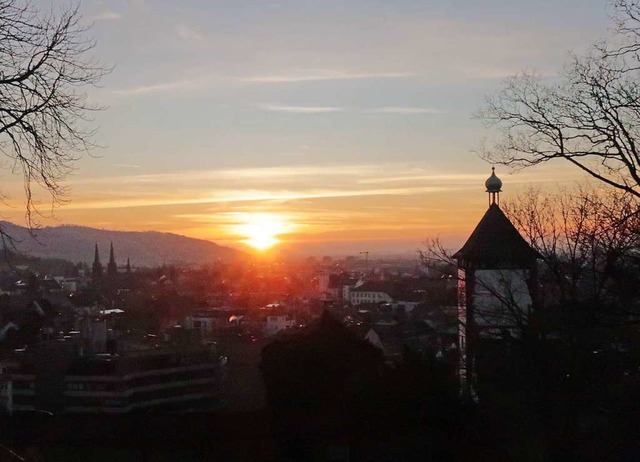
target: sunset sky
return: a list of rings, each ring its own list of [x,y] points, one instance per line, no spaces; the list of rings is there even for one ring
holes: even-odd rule
[[[92,32],[98,42],[94,55],[114,69],[98,89],[89,89],[90,100],[109,107],[96,115],[97,142],[105,147],[80,161],[68,181],[70,202],[55,211],[55,220],[42,220],[42,224],[78,224],[118,230],[160,230],[213,240],[224,245],[241,245],[241,228],[251,213],[281,217],[280,240],[305,253],[414,251],[425,237],[439,235],[455,244],[468,235],[487,206],[483,185],[491,168],[471,152],[491,133],[471,115],[480,108],[485,97],[498,89],[502,79],[526,68],[553,77],[572,50],[578,52],[607,33],[609,9],[606,0],[281,0],[171,1],[159,0],[83,1],[80,8],[86,20],[95,22]],[[550,185],[580,178],[559,163],[510,175],[502,166],[497,171],[504,183],[504,199],[531,183]],[[5,207],[4,216],[23,225],[20,190],[6,169],[2,180],[12,208]]]

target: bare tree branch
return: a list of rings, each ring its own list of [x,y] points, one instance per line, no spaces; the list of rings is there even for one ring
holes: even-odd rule
[[[36,218],[40,212],[34,197],[34,186],[40,186],[50,194],[53,208],[63,200],[66,190],[60,182],[69,172],[74,162],[93,147],[92,137],[95,132],[88,114],[101,108],[88,102],[84,87],[97,84],[108,70],[89,55],[95,44],[86,38],[87,28],[81,24],[81,17],[76,6],[54,13],[44,13],[33,6],[29,1],[13,0],[0,0],[0,152],[10,160],[8,166],[12,172],[22,176],[26,203],[25,215],[29,228],[37,225]]]
[[[614,4],[616,11],[615,18],[616,34],[609,42],[603,41],[594,44],[589,54],[582,56],[572,56],[557,82],[547,80],[535,73],[523,73],[506,80],[501,91],[487,99],[485,105],[476,115],[498,131],[498,138],[479,149],[479,155],[493,163],[499,163],[516,169],[529,167],[557,159],[563,159],[597,180],[640,198],[640,151],[637,144],[640,133],[640,2],[636,0],[617,0]]]
[[[523,235],[542,257],[541,282],[545,288],[547,304],[553,303],[563,306],[570,304],[588,304],[597,308],[596,315],[602,319],[625,318],[627,322],[640,318],[639,300],[622,287],[633,277],[639,276],[634,257],[640,247],[640,201],[633,195],[614,189],[595,189],[583,186],[574,191],[545,192],[538,189],[530,189],[503,205],[506,214]]]

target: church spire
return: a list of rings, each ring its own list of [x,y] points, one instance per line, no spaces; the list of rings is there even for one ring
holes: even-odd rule
[[[111,276],[117,274],[117,265],[115,261],[113,244],[111,241],[110,248],[110,253],[109,262],[107,268],[107,274]]]
[[[92,275],[94,279],[98,279],[102,276],[103,270],[100,260],[98,247],[97,243],[95,244],[94,259],[92,269]]]
[[[129,256],[127,259],[126,268],[126,272],[129,273],[131,272],[131,268]]]

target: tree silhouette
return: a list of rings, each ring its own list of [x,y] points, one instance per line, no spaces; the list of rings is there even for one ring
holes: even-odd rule
[[[365,341],[358,338],[325,311],[318,322],[304,331],[275,341],[264,348],[260,365],[266,390],[267,403],[274,415],[274,421],[287,454],[292,460],[308,454],[312,447],[319,440],[324,441],[349,434],[360,409],[375,409],[376,387],[379,383],[383,365],[381,351]]]
[[[640,3],[636,0],[616,0],[615,5],[615,36],[609,41],[601,41],[593,45],[589,53],[582,56],[574,55],[566,65],[559,81],[550,82],[535,72],[525,72],[507,79],[499,92],[489,98],[477,116],[499,130],[499,137],[480,150],[480,155],[491,162],[519,168],[528,167],[561,158],[599,181],[640,198],[640,150],[638,146],[640,119],[640,60]]]
[[[317,323],[306,332],[277,340],[264,348],[260,367],[264,378],[267,391],[267,400],[270,406],[291,411],[315,412],[331,410],[338,411],[352,398],[355,391],[365,380],[378,376],[383,363],[381,351],[366,341],[358,338],[331,315],[325,311]]]
[[[91,139],[95,131],[90,125],[89,113],[101,108],[88,102],[84,88],[88,85],[95,85],[108,70],[102,66],[89,54],[95,43],[86,38],[87,27],[82,25],[82,19],[77,7],[67,7],[58,13],[41,11],[29,2],[20,0],[0,0],[0,152],[10,160],[5,165],[9,170],[22,176],[26,201],[26,219],[29,226],[37,225],[35,219],[39,213],[34,198],[34,189],[36,185],[48,192],[54,205],[60,202],[65,192],[61,181],[81,154],[90,150],[93,146]]]

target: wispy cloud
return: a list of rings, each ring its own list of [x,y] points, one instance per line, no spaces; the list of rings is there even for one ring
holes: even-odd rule
[[[227,212],[275,213],[289,217],[291,222],[301,225],[285,240],[316,239],[332,241],[338,240],[387,239],[391,236],[411,239],[417,243],[429,233],[459,233],[465,237],[484,210],[483,184],[488,174],[459,167],[444,171],[423,163],[378,163],[367,164],[287,165],[276,167],[180,171],[152,174],[134,171],[111,177],[91,177],[70,178],[69,184],[74,190],[74,199],[61,210],[68,221],[94,226],[103,221],[122,223],[141,229],[158,229],[208,239],[236,241],[240,237],[225,226],[234,215]],[[541,176],[526,171],[512,176],[501,171],[500,176],[508,183],[510,194],[514,194],[532,181],[539,182]],[[565,182],[573,182],[568,174]]]
[[[268,111],[281,112],[293,113],[306,114],[315,114],[328,113],[341,112],[344,110],[342,107],[332,106],[294,106],[272,105],[263,105],[262,107]]]
[[[391,164],[346,164],[344,165],[300,165],[254,168],[242,168],[211,170],[201,170],[179,171],[168,173],[162,173],[96,178],[77,178],[72,182],[76,185],[88,184],[92,185],[100,183],[109,184],[125,184],[156,183],[165,185],[171,182],[182,182],[189,183],[200,182],[209,183],[213,181],[225,181],[236,182],[240,180],[244,182],[253,181],[280,181],[298,178],[320,177],[324,175],[343,176],[351,178],[362,176],[367,177],[380,172],[398,171],[398,167]]]
[[[164,93],[180,91],[188,91],[196,89],[202,86],[203,82],[200,80],[186,79],[147,85],[143,85],[116,90],[112,91],[114,95],[123,96],[137,96],[151,94]]]
[[[479,184],[486,179],[487,174],[423,174],[419,175],[384,176],[373,178],[365,178],[356,180],[357,183],[362,184],[378,184],[400,182],[409,182],[413,181],[426,182],[439,182],[454,183],[458,184],[466,182],[468,183]]]
[[[82,201],[69,204],[66,208],[115,208],[210,203],[285,201],[326,198],[384,195],[400,195],[421,194],[440,191],[463,189],[476,186],[484,180],[477,175],[458,175],[431,173],[402,165],[386,164],[365,165],[318,165],[200,171],[190,171],[156,174],[126,175],[108,178],[83,178],[73,182],[75,190],[84,190]],[[377,183],[384,184],[389,176],[397,178],[399,183],[380,187]],[[114,187],[109,194],[99,193],[106,182]],[[181,195],[166,192],[181,190]],[[210,188],[213,183],[217,185],[215,189]]]
[[[179,38],[189,41],[199,41],[203,40],[203,36],[199,28],[186,24],[182,23],[175,26],[175,31]]]
[[[258,105],[263,109],[278,112],[303,113],[309,114],[320,113],[342,112],[349,111],[353,113],[376,114],[420,115],[428,115],[443,114],[445,112],[434,108],[418,107],[383,107],[367,109],[347,108],[339,106],[297,106],[270,104]]]
[[[92,17],[91,19],[95,21],[111,21],[118,20],[122,18],[121,14],[117,12],[109,10],[106,10]]]
[[[389,106],[391,107],[383,107],[375,108],[365,111],[371,113],[386,114],[412,115],[417,114],[443,114],[444,112],[436,108],[420,107]]]
[[[240,78],[240,82],[255,83],[288,83],[333,80],[344,80],[377,79],[406,78],[416,75],[412,73],[392,72],[353,72],[337,70],[323,69],[311,69],[307,70],[294,71],[282,74],[277,74],[256,76]]]
[[[328,199],[352,201],[373,196],[384,196],[386,202],[404,195],[408,198],[404,206],[415,204],[415,196],[437,193],[452,192],[451,197],[457,197],[456,191],[480,191],[488,173],[465,173],[436,171],[428,167],[417,167],[413,164],[380,163],[359,165],[310,165],[218,170],[184,171],[154,174],[135,174],[98,178],[79,178],[71,183],[78,199],[65,206],[65,210],[124,209],[138,207],[178,207],[202,204],[234,204],[253,208],[276,203],[296,203],[306,210],[310,203]],[[532,174],[520,173],[516,176],[508,179],[509,184],[515,186],[540,180]]]
[[[65,205],[65,209],[121,208],[199,204],[211,204],[243,202],[292,201],[307,199],[334,198],[340,198],[372,196],[408,195],[444,191],[449,191],[461,189],[441,186],[421,186],[419,187],[381,188],[352,190],[330,189],[312,189],[304,191],[286,190],[237,190],[231,189],[225,190],[221,189],[212,194],[200,197],[170,197],[146,198],[142,197],[134,198],[108,198],[75,202]]]
[[[124,168],[129,168],[138,169],[143,167],[139,165],[127,164],[114,164],[114,166]]]
[[[343,189],[347,186],[355,189],[358,185],[400,182],[415,182],[419,184],[458,185],[465,184],[473,186],[482,185],[490,173],[464,173],[441,171],[435,171],[431,168],[399,163],[372,163],[368,164],[291,165],[268,167],[236,168],[227,169],[174,171],[169,173],[152,173],[132,174],[107,177],[86,177],[69,179],[72,187],[99,186],[102,191],[102,184],[113,185],[122,190],[143,189],[147,191],[163,192],[169,187],[173,188],[180,185],[199,189],[205,187],[210,188],[212,184],[220,185],[221,189],[228,187],[238,188],[238,184],[244,185],[246,189],[262,189],[276,185],[294,185],[304,188],[312,188],[314,184],[327,186],[329,180],[338,188]],[[508,177],[508,184],[536,182],[557,182],[559,178],[549,174],[545,177],[544,173],[552,171],[541,168],[538,172],[526,171]],[[565,174],[566,179],[573,182],[575,178]],[[508,172],[501,172],[501,176],[505,176]]]

